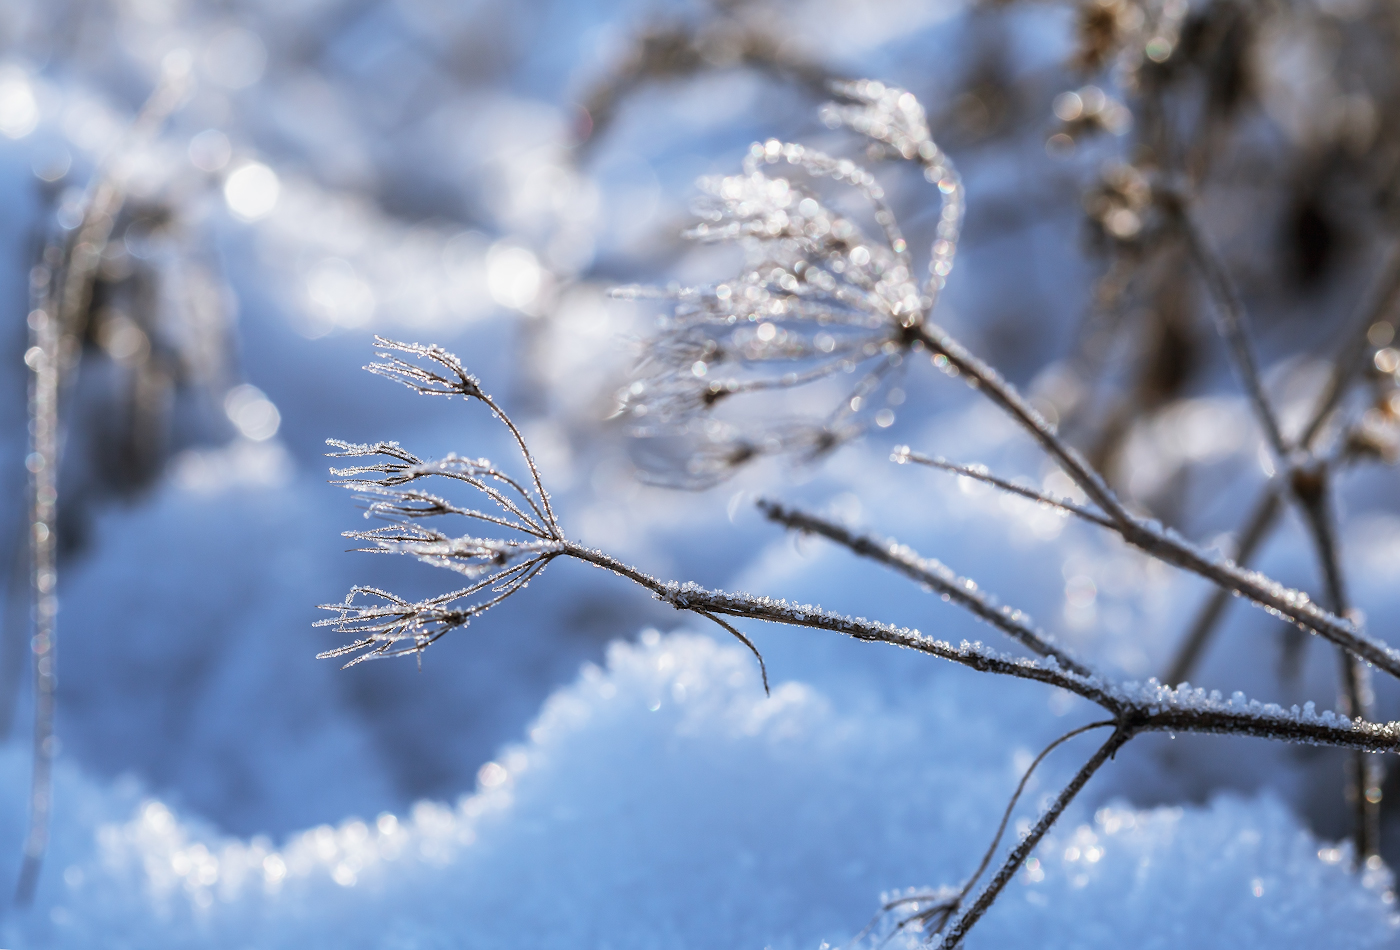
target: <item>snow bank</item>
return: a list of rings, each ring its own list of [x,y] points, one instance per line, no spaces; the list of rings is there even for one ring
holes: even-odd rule
[[[809,947],[846,940],[870,918],[880,894],[910,885],[954,884],[974,866],[1032,749],[1015,744],[1046,718],[1044,693],[946,668],[916,708],[839,708],[811,686],[787,681],[765,699],[752,658],[741,648],[698,636],[646,633],[639,644],[613,644],[604,670],[594,666],[549,699],[522,743],[481,768],[476,792],[453,806],[423,802],[408,812],[310,829],[282,843],[222,837],[126,784],[98,786],[69,768],[61,773],[57,836],[35,909],[0,926],[7,947],[570,947]],[[1078,809],[1041,848],[971,939],[971,947],[1020,947],[1031,933],[1039,946],[1376,947],[1396,941],[1389,903],[1344,871],[1345,852],[1320,844],[1275,801],[1220,798],[1205,809]],[[11,747],[0,762],[0,847],[18,849],[25,772],[21,753]],[[1052,758],[1025,801],[1024,821],[1091,746],[1085,737]]]

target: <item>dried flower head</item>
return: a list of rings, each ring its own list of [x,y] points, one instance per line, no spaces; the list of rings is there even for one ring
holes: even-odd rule
[[[391,442],[356,444],[330,439],[331,457],[369,459],[368,463],[330,470],[366,503],[366,516],[388,520],[387,526],[344,534],[368,546],[360,550],[407,555],[466,576],[470,585],[424,601],[410,602],[374,587],[355,587],[342,604],[322,606],[337,616],[316,623],[356,637],[351,643],[321,654],[322,658],[353,656],[347,665],[385,656],[417,654],[446,633],[460,627],[521,590],[566,546],[537,468],[518,429],[454,356],[439,347],[397,343],[378,338],[381,360],[365,368],[425,395],[459,396],[484,403],[514,436],[531,476],[528,484],[521,482],[486,460],[451,456],[426,462]],[[456,516],[513,532],[507,537],[454,536],[422,523],[423,519]],[[464,506],[417,486],[420,481],[435,478],[466,485],[488,503],[482,508]],[[393,349],[420,358],[418,363],[393,355]],[[355,604],[361,594],[377,600]]]
[[[684,235],[697,242],[738,242],[746,252],[746,268],[735,277],[707,286],[667,290],[631,286],[614,292],[625,298],[674,300],[673,311],[646,347],[638,378],[619,394],[619,410],[642,436],[674,442],[683,465],[669,480],[697,486],[712,484],[754,458],[772,454],[820,455],[863,431],[859,417],[918,340],[917,330],[929,316],[952,268],[963,209],[963,189],[950,161],[932,141],[922,106],[908,91],[865,80],[833,87],[844,101],[827,105],[821,114],[829,126],[850,128],[868,138],[877,156],[916,162],[939,191],[941,209],[926,280],[920,282],[903,236],[876,177],[854,161],[776,139],[752,145],[740,175],[702,179],[701,223]],[[713,409],[738,394],[789,389],[857,370],[866,370],[850,392],[822,418],[751,424],[717,419]],[[859,192],[870,205],[879,234],[872,238],[855,219],[831,209],[813,185],[826,180]]]
[[[1129,164],[1114,163],[1105,167],[1098,180],[1085,194],[1083,201],[1084,208],[1090,220],[1102,236],[1119,245],[1127,246],[1141,243],[1146,235],[1160,230],[1161,222],[1153,220],[1153,191],[1148,177],[1138,168]]]
[[[1077,7],[1078,46],[1070,63],[1085,74],[1093,74],[1115,64],[1121,70],[1125,83],[1135,83],[1138,70],[1147,62],[1160,65],[1170,59],[1179,45],[1182,24],[1190,8],[1185,0],[1086,0]]]
[[[1090,84],[1073,91],[1067,91],[1056,96],[1052,104],[1053,113],[1060,122],[1058,132],[1077,142],[1100,133],[1124,135],[1132,126],[1132,113],[1123,103],[1105,93],[1099,86]]]

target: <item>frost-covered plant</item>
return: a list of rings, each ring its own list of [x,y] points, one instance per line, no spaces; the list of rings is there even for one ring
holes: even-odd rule
[[[367,515],[391,518],[395,525],[347,535],[373,545],[369,550],[406,554],[466,576],[471,582],[467,587],[413,605],[377,588],[355,588],[335,620],[320,622],[357,635],[356,642],[320,655],[324,658],[356,655],[346,666],[372,658],[418,653],[450,630],[461,627],[518,591],[563,550],[564,540],[534,461],[519,430],[454,356],[436,347],[399,344],[380,339],[380,344],[427,360],[438,368],[421,366],[383,351],[384,362],[369,364],[368,370],[426,394],[456,396],[482,401],[512,434],[531,474],[528,488],[486,460],[449,457],[426,463],[394,443],[354,444],[331,439],[335,457],[375,459],[372,463],[332,469],[332,473],[368,501]],[[461,507],[441,497],[409,485],[432,476],[467,484],[493,506],[491,512]],[[417,522],[444,515],[456,515],[515,532],[511,538],[455,537]],[[356,595],[379,597],[379,605],[354,605]]]
[[[685,467],[684,482],[706,485],[757,454],[798,447],[808,451],[839,443],[884,374],[920,353],[991,399],[1039,443],[1090,503],[1085,506],[1010,483],[983,470],[900,448],[893,461],[927,465],[990,483],[1091,521],[1132,545],[1333,643],[1356,671],[1368,665],[1400,678],[1400,652],[1365,632],[1358,622],[1261,573],[1249,571],[1130,511],[1099,474],[1015,388],[933,321],[934,309],[955,250],[962,192],[951,165],[932,142],[920,104],[904,90],[864,81],[835,87],[845,101],[824,111],[829,123],[864,134],[879,154],[919,164],[942,198],[927,281],[916,280],[908,248],[873,176],[853,162],[776,141],[753,147],[744,175],[709,183],[708,219],[693,236],[745,243],[749,268],[730,281],[661,295],[675,299],[675,313],[649,351],[649,372],[624,392],[623,408],[644,430],[703,440]],[[376,589],[356,588],[325,622],[354,640],[324,656],[365,658],[421,653],[429,644],[516,593],[558,556],[582,560],[637,583],[663,602],[712,620],[754,649],[732,620],[758,621],[814,629],[900,646],[981,671],[1059,686],[1101,707],[1106,717],[1061,736],[1034,760],[1026,777],[1053,748],[1090,729],[1112,730],[1030,829],[998,862],[1005,818],[978,867],[960,886],[906,896],[886,904],[872,926],[887,934],[917,930],[946,947],[958,946],[1095,772],[1132,738],[1150,732],[1232,734],[1378,753],[1400,751],[1400,723],[1373,723],[1358,706],[1319,714],[1312,703],[1287,709],[1219,691],[1115,681],[1041,632],[1023,612],[997,604],[972,582],[894,540],[856,533],[831,521],[772,500],[759,503],[767,518],[796,532],[820,535],[957,603],[1034,654],[1031,659],[964,642],[957,646],[902,627],[754,595],[661,580],[566,535],[554,514],[542,476],[519,430],[455,357],[436,347],[380,341],[383,360],[368,368],[425,394],[456,396],[484,403],[516,441],[530,475],[522,482],[488,461],[457,458],[426,462],[390,442],[364,446],[332,441],[336,456],[375,460],[335,471],[390,526],[349,534],[379,552],[406,554],[468,576],[469,586],[416,603]],[[1310,452],[1308,440],[1286,440],[1254,366],[1239,298],[1178,194],[1162,191],[1161,210],[1183,233],[1220,309],[1220,329],[1280,460],[1280,473],[1296,496],[1314,498],[1315,532],[1325,563],[1337,567],[1326,546],[1325,472],[1337,456]],[[800,386],[862,365],[870,366],[848,401],[804,430],[767,425],[748,435],[711,426],[714,407],[751,391]],[[871,202],[882,237],[878,242],[817,199],[808,182],[824,177],[853,188]],[[435,478],[464,483],[491,503],[488,510],[464,507],[414,484]],[[503,530],[485,537],[457,535],[424,522],[457,516]],[[1350,382],[1354,358],[1338,363],[1337,389]],[[1358,854],[1377,871],[1368,833]],[[769,166],[791,168],[804,182],[770,174]],[[1338,403],[1329,390],[1318,413],[1330,415]],[[1365,692],[1359,676],[1352,697]]]
[[[319,623],[355,637],[351,643],[321,655],[352,660],[420,654],[434,641],[520,591],[557,556],[588,562],[637,583],[661,601],[712,620],[758,652],[730,620],[752,620],[841,633],[856,639],[896,645],[982,671],[1059,686],[1102,706],[1110,717],[1072,731],[1048,747],[1031,767],[1062,742],[1093,728],[1113,730],[1029,832],[998,865],[990,882],[973,896],[974,887],[995,856],[1005,821],[978,870],[957,890],[901,898],[885,909],[900,912],[895,928],[925,925],[949,947],[958,945],[1093,774],[1128,740],[1148,732],[1234,734],[1375,752],[1400,751],[1400,723],[1381,724],[1315,711],[1313,704],[1287,709],[1236,694],[1227,700],[1217,691],[1115,682],[1063,649],[1014,608],[1000,607],[964,578],[890,540],[856,535],[827,520],[771,502],[762,503],[768,517],[795,530],[819,534],[937,591],[1003,631],[1040,658],[1026,659],[968,642],[955,645],[903,627],[833,613],[820,607],[663,580],[567,537],[552,514],[542,477],[516,427],[455,357],[437,347],[381,341],[383,361],[369,368],[425,394],[456,395],[486,404],[516,440],[531,475],[527,486],[486,460],[451,457],[426,463],[391,442],[360,446],[332,440],[333,456],[375,459],[374,463],[333,470],[369,504],[369,513],[392,521],[386,528],[347,534],[372,545],[367,550],[406,555],[471,577],[469,586],[416,602],[373,588],[354,588],[344,603],[324,606],[337,615]],[[1307,598],[1257,574],[1245,596],[1268,608],[1272,601],[1293,605],[1297,622],[1326,637],[1337,620],[1316,609],[1303,610]],[[412,484],[435,478],[463,482],[492,502],[494,512],[464,507]],[[419,520],[453,515],[510,530],[507,536],[478,537],[419,526]],[[1150,534],[1159,554],[1203,558],[1185,542],[1158,531]],[[1351,633],[1353,643],[1381,653],[1392,673],[1400,670],[1400,659],[1389,648]],[[409,353],[439,367],[424,367],[391,355],[389,349]],[[1207,573],[1208,579],[1228,583],[1229,574]],[[377,602],[356,603],[365,594]],[[1104,524],[1095,512],[1082,514]]]
[[[619,409],[643,436],[677,435],[692,444],[676,480],[692,485],[709,485],[756,457],[784,452],[816,457],[860,433],[876,394],[916,346],[924,346],[923,328],[952,269],[963,208],[963,188],[951,163],[931,139],[923,110],[910,93],[868,81],[835,86],[851,103],[827,106],[822,115],[829,126],[855,128],[897,158],[918,163],[942,196],[940,217],[926,277],[922,279],[878,180],[859,164],[798,144],[770,141],[752,146],[741,175],[702,180],[704,221],[685,235],[698,242],[740,242],[747,253],[746,270],[721,284],[660,292],[677,303],[664,333],[647,344],[643,374],[619,394]],[[861,378],[825,418],[745,426],[718,421],[709,410],[738,394],[794,387],[864,368]],[[868,236],[857,221],[826,206],[809,183],[825,179],[854,189],[870,203],[879,237]],[[652,289],[632,287],[615,292],[619,297],[657,297]],[[802,175],[805,182],[771,173],[782,169]]]
[[[598,552],[569,541],[560,527],[538,469],[519,429],[455,356],[435,346],[399,343],[378,338],[381,361],[366,368],[423,394],[455,396],[484,403],[512,436],[531,475],[527,486],[485,459],[446,458],[425,463],[394,443],[354,444],[332,439],[333,457],[376,459],[372,463],[331,470],[368,503],[367,515],[390,519],[392,526],[346,534],[371,545],[369,551],[404,554],[468,577],[470,585],[423,601],[410,602],[377,588],[356,587],[341,605],[325,605],[338,616],[317,623],[356,636],[354,642],[319,655],[323,658],[353,657],[347,667],[372,658],[417,655],[446,633],[461,627],[524,588],[557,556],[573,556],[630,578],[661,596],[665,585]],[[495,510],[463,507],[411,484],[434,477],[467,484]],[[417,522],[438,516],[459,516],[512,532],[506,537],[453,536]],[[687,607],[683,599],[672,603],[706,617],[732,633],[762,660],[751,641],[708,609]],[[429,362],[428,366],[393,356],[394,349]],[[374,597],[378,602],[356,604],[356,596]]]

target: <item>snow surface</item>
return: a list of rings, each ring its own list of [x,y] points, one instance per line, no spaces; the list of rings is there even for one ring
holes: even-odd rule
[[[841,710],[814,687],[786,681],[765,699],[748,652],[703,636],[648,633],[636,644],[612,644],[605,668],[587,666],[576,682],[550,696],[522,743],[508,747],[479,771],[476,792],[452,805],[423,801],[408,811],[322,825],[278,841],[227,837],[126,783],[105,785],[66,767],[57,796],[65,820],[34,913],[1,925],[5,945],[69,947],[613,947],[807,946],[848,940],[874,909],[880,891],[956,882],[975,864],[1029,753],[1008,752],[1000,737],[1035,714],[1040,697],[1014,689],[994,708],[976,702],[984,682],[950,672],[911,709]],[[1398,932],[1389,901],[1345,871],[1343,852],[1319,844],[1276,799],[1224,796],[1200,808],[1075,807],[971,938],[970,947],[1023,947],[1029,933],[1044,947],[1379,947],[1393,944]],[[18,847],[23,752],[4,750],[0,847]],[[1090,741],[1080,740],[1046,773],[1062,775]],[[1030,797],[1048,795],[1054,786],[1043,776]]]

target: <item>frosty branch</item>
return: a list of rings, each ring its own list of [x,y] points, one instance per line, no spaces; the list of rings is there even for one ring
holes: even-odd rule
[[[422,460],[393,443],[362,445],[333,441],[333,456],[365,459],[365,463],[332,470],[368,504],[367,515],[389,520],[388,527],[347,533],[372,551],[403,554],[468,577],[468,586],[414,603],[377,588],[355,588],[343,603],[324,607],[336,616],[319,622],[355,639],[321,656],[350,659],[347,665],[385,656],[420,655],[429,645],[522,590],[555,558],[567,557],[593,565],[639,585],[661,601],[717,623],[759,655],[751,640],[722,617],[834,632],[857,639],[903,647],[978,671],[1053,685],[1083,697],[1109,712],[1115,733],[1066,788],[1029,836],[1019,843],[964,914],[954,917],[981,870],[946,909],[946,947],[957,945],[1084,784],[1119,746],[1143,732],[1231,734],[1375,752],[1400,751],[1400,724],[1379,724],[1296,707],[1290,709],[1198,690],[1113,682],[1079,662],[1038,631],[1021,611],[997,607],[976,585],[896,544],[854,534],[826,520],[768,501],[761,505],[771,519],[791,528],[821,535],[875,560],[942,594],[1044,658],[1037,660],[1005,654],[976,643],[951,644],[908,628],[836,614],[819,607],[662,580],[565,535],[553,513],[541,474],[519,429],[455,357],[440,348],[379,340],[381,361],[366,368],[424,394],[456,396],[484,403],[515,439],[530,476],[520,482],[485,459]],[[494,511],[462,506],[414,485],[433,477],[465,485],[492,503]],[[453,516],[504,529],[522,537],[454,536],[422,522]],[[414,363],[392,354],[396,350],[431,364]],[[356,603],[358,596],[374,597],[374,603]]]
[[[951,269],[962,210],[962,190],[950,162],[930,139],[921,108],[909,93],[867,81],[837,87],[854,104],[825,110],[828,124],[856,129],[899,158],[916,162],[938,187],[942,209],[926,286],[912,281],[907,247],[873,177],[854,163],[774,140],[752,147],[743,176],[701,182],[714,200],[702,209],[710,220],[691,233],[697,240],[745,240],[753,263],[745,273],[717,285],[661,293],[633,288],[625,296],[661,296],[676,299],[675,315],[646,353],[647,374],[619,394],[619,411],[632,417],[640,435],[705,433],[679,480],[688,485],[707,485],[766,452],[797,450],[809,457],[824,453],[862,430],[850,420],[885,374],[916,352],[931,351],[937,364],[962,377],[1016,421],[1056,461],[1127,542],[1165,562],[1194,573],[1326,639],[1395,676],[1400,676],[1400,654],[1298,591],[1209,555],[1179,536],[1130,513],[1088,462],[997,372],[931,320],[938,294]],[[762,388],[791,388],[860,364],[873,363],[852,396],[819,425],[784,424],[775,432],[746,433],[716,421],[710,411],[728,397]],[[767,176],[765,166],[787,164],[811,178],[830,178],[859,189],[870,201],[884,241],[871,240],[848,218],[829,211],[799,182]],[[772,374],[773,363],[816,365],[814,369]]]
[[[417,655],[451,629],[459,628],[521,589],[553,559],[563,556],[587,562],[635,583],[675,609],[841,633],[859,640],[882,642],[922,652],[977,670],[1056,685],[1095,702],[1137,732],[1159,730],[1237,733],[1380,752],[1400,750],[1400,726],[1369,723],[1305,709],[1284,710],[1235,697],[1226,702],[1216,693],[1113,683],[1064,654],[1013,608],[997,609],[975,586],[903,548],[856,536],[823,519],[772,503],[763,504],[771,519],[845,543],[854,550],[880,550],[921,582],[947,592],[961,591],[955,601],[1046,657],[1043,661],[1020,658],[967,642],[957,646],[911,629],[833,613],[822,608],[659,579],[591,547],[566,539],[556,522],[545,528],[523,514],[534,502],[542,512],[545,488],[522,437],[518,443],[531,471],[531,487],[519,485],[486,460],[454,457],[425,463],[390,442],[364,446],[334,441],[335,457],[379,458],[376,463],[333,470],[347,487],[371,502],[366,514],[395,521],[386,528],[346,535],[370,543],[369,551],[403,554],[471,578],[471,585],[421,602],[409,602],[377,589],[356,588],[344,604],[325,605],[338,616],[318,622],[360,638],[322,657],[354,656],[350,664],[387,655]],[[483,401],[513,434],[519,431],[451,354],[436,347],[380,340],[389,363],[371,364],[370,371],[404,381],[419,392]],[[423,491],[402,486],[436,476],[466,483],[518,517],[515,521],[456,505]],[[536,538],[532,541],[452,535],[412,523],[419,519],[453,515],[500,524]],[[419,355],[451,370],[449,374],[421,369],[387,353],[388,348]],[[357,594],[373,594],[385,603],[364,606],[353,603]],[[496,489],[490,481],[510,482],[521,503]],[[449,606],[485,591],[493,595],[465,607]]]
[[[1215,302],[1217,325],[1275,459],[1283,481],[1302,516],[1312,542],[1322,577],[1328,609],[1338,617],[1350,614],[1332,517],[1333,502],[1329,460],[1318,457],[1310,439],[1318,433],[1318,425],[1308,424],[1297,446],[1284,436],[1276,412],[1262,384],[1248,333],[1245,307],[1223,261],[1209,243],[1180,195],[1165,190],[1160,199],[1181,234]],[[1380,827],[1379,808],[1383,775],[1379,764],[1358,756],[1353,759],[1348,779],[1349,794],[1356,806],[1355,839],[1359,853],[1366,859],[1379,852]],[[1352,715],[1371,716],[1372,696],[1367,663],[1345,644],[1339,644],[1342,709]],[[1319,401],[1314,420],[1326,418],[1355,367],[1354,344],[1346,347],[1336,360],[1327,387]],[[1363,315],[1376,316],[1375,307],[1388,308],[1397,287],[1393,260],[1387,263],[1373,299],[1363,302]],[[1273,503],[1264,501],[1245,532],[1262,537],[1273,517]],[[1366,323],[1367,334],[1375,324]]]
[[[922,107],[910,93],[870,81],[835,85],[841,101],[822,110],[827,124],[863,135],[871,156],[912,163],[938,191],[938,218],[925,281],[916,278],[909,248],[877,177],[853,161],[776,139],[751,146],[742,175],[703,180],[702,222],[687,234],[699,242],[738,242],[748,254],[744,272],[718,284],[669,290],[629,287],[620,296],[673,302],[660,334],[646,345],[639,376],[618,395],[618,411],[641,437],[667,437],[690,445],[670,480],[697,488],[714,484],[755,458],[783,453],[812,460],[862,433],[872,399],[921,354],[949,376],[959,376],[1017,422],[1069,477],[1091,507],[1022,486],[988,472],[903,449],[893,457],[985,482],[1093,523],[1160,561],[1184,569],[1338,646],[1350,671],[1343,715],[1316,712],[1312,703],[1289,709],[1197,689],[1112,681],[1058,645],[1018,610],[998,605],[971,581],[901,545],[768,500],[759,505],[770,519],[790,529],[821,536],[906,577],[991,624],[1038,658],[1011,656],[975,643],[952,644],[905,628],[805,605],[660,579],[565,535],[552,509],[543,479],[518,428],[453,356],[436,347],[380,341],[382,361],[368,368],[424,394],[458,396],[484,403],[512,436],[530,474],[521,482],[484,459],[421,460],[393,443],[332,443],[339,455],[368,461],[334,471],[389,526],[350,534],[373,551],[404,554],[466,576],[468,586],[415,603],[375,588],[356,588],[323,624],[354,638],[325,656],[361,660],[422,652],[427,646],[522,590],[557,557],[583,561],[637,584],[661,601],[716,623],[762,657],[734,620],[828,631],[915,650],[971,669],[1060,687],[1102,707],[1114,732],[1082,767],[1027,836],[1002,861],[988,884],[964,906],[999,847],[1005,821],[978,869],[958,891],[941,893],[903,919],[942,933],[943,946],[957,946],[1090,778],[1124,743],[1145,732],[1228,734],[1336,747],[1363,753],[1400,752],[1400,724],[1371,722],[1365,714],[1364,662],[1400,678],[1400,653],[1350,622],[1328,511],[1325,461],[1310,453],[1321,422],[1310,424],[1296,447],[1285,438],[1261,381],[1246,330],[1246,313],[1227,272],[1180,202],[1166,206],[1215,299],[1219,328],[1269,444],[1289,480],[1257,509],[1239,559],[1266,533],[1285,490],[1303,503],[1328,583],[1327,608],[1258,572],[1207,553],[1180,535],[1129,511],[1097,470],[1000,374],[932,320],[937,301],[953,265],[963,211],[963,187],[950,161],[932,141]],[[722,418],[722,411],[745,397],[819,383],[828,387],[859,369],[857,381],[822,419]],[[833,211],[823,190],[849,188],[865,200],[878,237],[867,236],[854,216]],[[433,477],[468,486],[486,501],[481,507],[462,506],[413,484]],[[454,536],[435,527],[439,517],[459,517],[509,533],[507,537]],[[1332,414],[1345,384],[1345,353],[1317,412]],[[1400,279],[1382,280],[1374,307],[1388,307]],[[1223,596],[1197,627],[1208,632],[1220,616]],[[1371,854],[1373,837],[1361,835],[1361,854]],[[1321,471],[1314,491],[1305,480]]]

